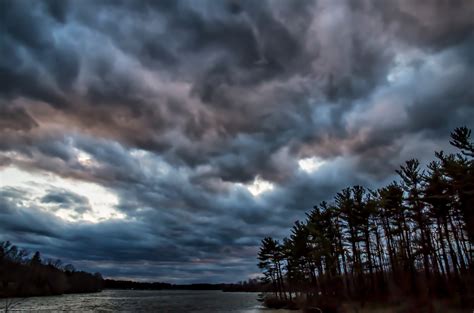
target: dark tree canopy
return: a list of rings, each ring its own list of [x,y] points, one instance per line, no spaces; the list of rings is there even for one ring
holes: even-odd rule
[[[297,221],[291,230],[291,235],[283,240],[283,244],[269,237],[263,239],[258,257],[266,279],[276,296],[284,300],[293,293],[306,293],[309,298],[318,299],[328,298],[365,300],[370,299],[384,299],[395,293],[416,296],[426,293],[433,297],[460,297],[464,302],[472,298],[474,285],[472,265],[473,261],[474,227],[473,215],[474,197],[474,145],[471,139],[471,130],[460,126],[453,131],[450,143],[461,151],[452,155],[436,151],[436,158],[424,170],[417,159],[411,159],[397,170],[400,180],[377,190],[369,190],[361,186],[346,188],[336,194],[333,203],[323,202],[308,213],[305,222]]]

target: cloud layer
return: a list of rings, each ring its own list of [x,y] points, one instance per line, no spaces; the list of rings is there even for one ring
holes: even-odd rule
[[[259,241],[264,235],[283,236],[290,225],[316,203],[330,198],[341,188],[355,183],[376,187],[392,179],[394,171],[403,160],[414,157],[427,161],[435,150],[447,149],[449,130],[460,125],[474,126],[474,26],[472,1],[364,1],[125,1],[15,1],[2,1],[0,11],[0,178],[0,238],[74,262],[79,267],[100,271],[106,276],[175,282],[213,282],[242,280],[256,272],[255,257]]]

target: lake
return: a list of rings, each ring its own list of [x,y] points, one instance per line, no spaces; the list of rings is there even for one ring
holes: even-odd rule
[[[276,311],[263,308],[257,300],[257,293],[226,293],[219,291],[148,291],[126,290],[105,290],[99,293],[87,294],[73,294],[58,296],[24,298],[10,310],[14,312],[53,312],[64,311],[71,312],[75,311],[80,312],[148,312],[181,313],[189,312],[204,313],[225,313],[229,312],[238,313],[247,313],[296,312],[281,310]],[[3,309],[5,299],[1,301],[0,310]]]

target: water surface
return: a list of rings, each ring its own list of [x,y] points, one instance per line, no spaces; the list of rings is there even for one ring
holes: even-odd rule
[[[26,298],[14,306],[11,311],[18,312],[99,312],[148,312],[181,313],[190,312],[203,313],[207,312],[226,313],[282,313],[291,311],[279,310],[271,310],[263,308],[257,300],[257,293],[226,293],[219,291],[147,291],[125,290],[106,290],[99,293],[87,294],[74,294],[58,296]]]

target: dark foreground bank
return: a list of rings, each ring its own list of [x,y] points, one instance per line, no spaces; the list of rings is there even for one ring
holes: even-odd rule
[[[430,297],[401,297],[383,300],[361,301],[351,300],[334,297],[316,297],[308,298],[305,296],[296,297],[291,300],[283,300],[273,296],[268,295],[262,299],[263,306],[269,309],[295,311],[306,313],[401,313],[471,313],[474,307],[462,303],[459,298],[450,298],[438,299]]]

